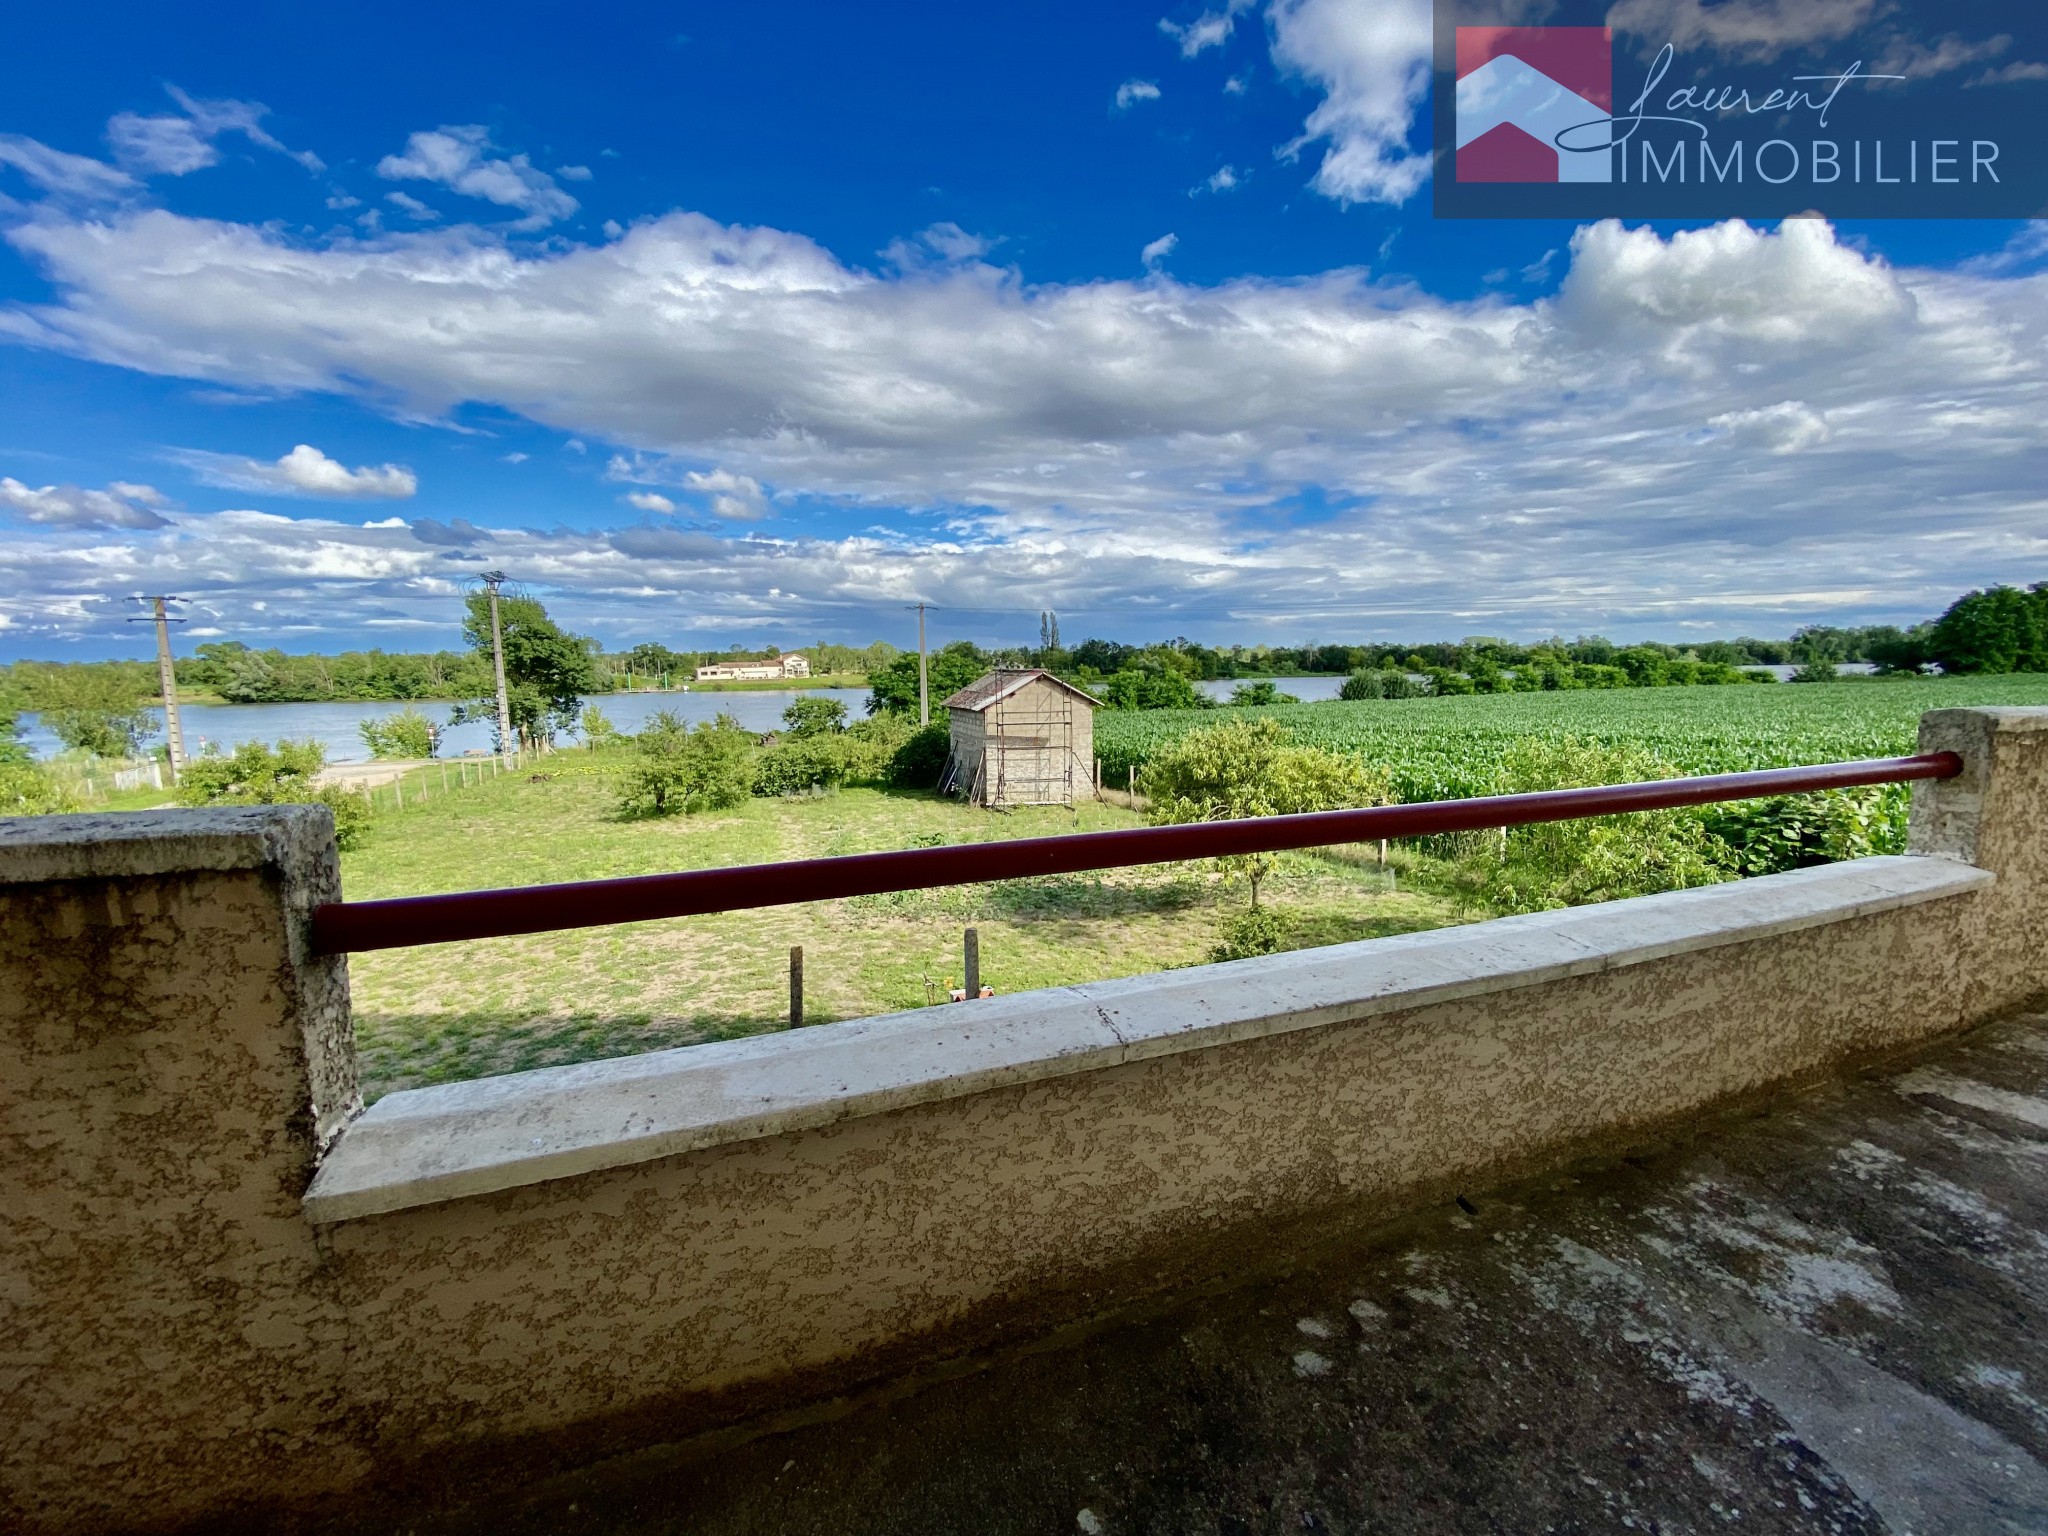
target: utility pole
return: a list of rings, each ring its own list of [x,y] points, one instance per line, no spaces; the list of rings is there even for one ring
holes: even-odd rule
[[[920,602],[909,606],[915,608],[918,615],[919,687],[919,705],[920,727],[930,724],[928,688],[928,672],[926,642],[926,611],[928,604]]]
[[[504,756],[511,748],[513,739],[504,661],[500,615],[500,586],[507,579],[503,571],[489,571],[480,576],[489,593],[490,603],[500,756]]]
[[[168,758],[171,783],[175,787],[186,758],[177,703],[175,672],[169,637],[169,624],[186,620],[168,614],[166,603],[187,601],[180,597],[165,595],[138,595],[134,600],[153,604],[153,611],[149,619],[135,618],[129,622],[155,622],[158,666],[163,710],[165,714]]]

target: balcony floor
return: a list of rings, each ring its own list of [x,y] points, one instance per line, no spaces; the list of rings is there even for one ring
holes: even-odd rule
[[[2048,1531],[2048,1015],[1981,1030],[1920,1061],[1780,1101],[1669,1150],[1485,1195],[1328,1246],[1285,1271],[992,1361],[911,1394],[857,1404],[830,1420],[734,1446],[667,1448],[556,1480],[514,1504],[414,1529],[508,1533],[1107,1533]]]

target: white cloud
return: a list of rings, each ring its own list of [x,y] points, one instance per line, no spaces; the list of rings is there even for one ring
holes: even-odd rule
[[[653,492],[628,492],[624,498],[627,503],[644,512],[664,514],[673,514],[676,509],[676,503],[667,497]]]
[[[165,527],[169,521],[151,509],[169,504],[153,487],[116,481],[103,490],[83,489],[74,485],[48,485],[34,489],[11,477],[0,477],[0,506],[23,521],[62,529],[153,529]]]
[[[1146,244],[1141,251],[1141,260],[1146,267],[1154,268],[1168,256],[1178,244],[1177,234],[1170,232]]]
[[[1827,443],[1833,434],[1824,417],[1799,401],[1785,401],[1772,406],[1723,413],[1709,419],[1710,432],[1725,439],[1734,447],[1760,449],[1775,454],[1795,453]]]
[[[1114,94],[1114,104],[1119,110],[1126,109],[1139,102],[1159,100],[1162,94],[1160,88],[1156,83],[1138,79],[1132,79],[1120,85]]]
[[[417,221],[431,222],[439,219],[440,214],[430,206],[402,191],[395,190],[386,194],[386,200]]]
[[[707,472],[691,472],[684,475],[683,484],[688,489],[708,497],[709,510],[716,516],[724,519],[745,521],[758,520],[767,514],[768,509],[762,487],[754,478],[720,469]]]
[[[483,530],[476,544],[424,546],[414,534],[186,515],[118,560],[53,527],[0,544],[0,613],[26,626],[67,624],[59,593],[130,590],[139,567],[282,596],[310,560],[396,615],[436,615],[449,559],[487,558],[559,591],[570,615],[676,610],[742,626],[771,611],[803,626],[882,623],[873,594],[912,586],[963,609],[1105,612],[1117,626],[1266,635],[1616,628],[1669,633],[1680,622],[1789,625],[1832,616],[1926,613],[1965,587],[2048,571],[2048,275],[1892,267],[1803,219],[1766,232],[1734,223],[1672,234],[1600,223],[1574,237],[1554,296],[1452,300],[1352,272],[1195,285],[1155,272],[1136,280],[1032,284],[980,261],[864,271],[797,235],[678,214],[643,221],[614,241],[530,250],[477,230],[396,233],[372,247],[142,210],[86,221],[47,208],[9,236],[57,298],[0,309],[0,335],[112,364],[258,394],[322,391],[418,419],[478,401],[627,459],[615,477],[727,518],[786,497],[781,538],[652,525],[583,533]],[[813,537],[817,506],[914,534]]]
[[[1968,82],[1969,87],[1991,86],[2028,81],[2048,80],[2048,63],[2029,61],[2015,61],[2011,63],[1983,73]]]
[[[1222,87],[1223,93],[1229,95],[1244,95],[1248,88],[1250,76],[1249,71],[1226,79]]]
[[[1221,9],[1205,11],[1193,22],[1181,25],[1163,17],[1159,23],[1160,30],[1177,41],[1183,58],[1193,58],[1209,47],[1224,45],[1233,32],[1237,16],[1251,7],[1253,0],[1226,0]]]
[[[1205,190],[1211,193],[1220,193],[1232,190],[1240,185],[1245,176],[1233,166],[1227,164],[1221,167],[1197,187],[1191,190],[1190,195],[1196,195]]]
[[[171,86],[166,89],[183,110],[181,114],[144,115],[131,112],[119,113],[107,123],[106,137],[118,160],[142,174],[181,176],[217,163],[220,157],[214,141],[223,134],[237,133],[255,144],[294,159],[314,174],[325,170],[324,163],[311,151],[292,151],[261,126],[268,109],[259,103],[230,100],[202,100]]]
[[[442,184],[459,193],[518,210],[528,216],[520,222],[527,228],[540,228],[576,212],[579,202],[561,189],[549,174],[533,166],[526,155],[496,156],[486,128],[480,125],[446,126],[411,134],[404,153],[387,156],[378,163],[377,174],[388,180],[413,179]]]
[[[590,181],[594,175],[589,167],[581,165],[565,165],[556,168],[555,174],[565,180],[584,182]]]
[[[107,200],[135,189],[135,180],[119,170],[94,159],[57,150],[20,135],[0,134],[0,166],[10,166],[46,191],[60,196]]]
[[[1645,38],[1652,52],[1668,40],[1681,52],[1708,47],[1726,56],[1757,61],[1770,60],[1791,49],[1840,40],[1867,26],[1880,12],[1880,0],[1715,0],[1620,0],[1608,10],[1607,25]]]
[[[193,449],[179,450],[172,456],[210,484],[239,489],[272,491],[292,495],[349,499],[406,499],[416,494],[418,482],[413,470],[393,464],[360,467],[352,471],[309,444],[300,444],[274,462]]]
[[[1428,178],[1429,152],[1409,148],[1411,130],[1428,85],[1432,42],[1430,0],[1275,0],[1268,13],[1273,32],[1272,55],[1276,64],[1322,88],[1325,98],[1307,118],[1302,133],[1281,151],[1290,158],[1317,142],[1326,146],[1312,183],[1319,192],[1343,202],[1405,203]]]

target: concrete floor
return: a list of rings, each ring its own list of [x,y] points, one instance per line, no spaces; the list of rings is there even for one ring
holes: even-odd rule
[[[1714,1126],[1688,1145],[1462,1201],[1389,1230],[1343,1235],[1266,1277],[974,1365],[912,1393],[847,1405],[826,1421],[733,1444],[673,1446],[587,1470],[420,1530],[496,1533],[971,1533],[1590,1532],[2048,1532],[2048,1056],[2048,1015],[1980,1031],[1919,1063],[1826,1088]]]

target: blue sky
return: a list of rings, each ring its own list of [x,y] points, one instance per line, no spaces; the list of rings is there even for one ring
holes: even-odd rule
[[[1028,639],[1048,606],[1071,634],[1247,640],[1599,631],[1681,638],[1922,615],[1966,585],[2048,577],[2048,314],[2040,226],[1982,223],[1669,228],[1434,221],[1410,171],[1428,125],[1414,75],[1415,0],[1212,5],[264,7],[14,8],[0,32],[21,70],[0,133],[0,656],[130,653],[123,594],[168,588],[194,597],[190,629],[298,648],[450,645],[467,576],[500,564],[609,645],[900,639],[902,602],[938,603],[940,638]]]

